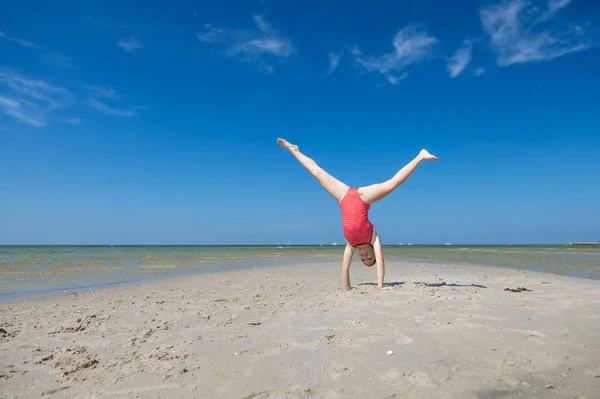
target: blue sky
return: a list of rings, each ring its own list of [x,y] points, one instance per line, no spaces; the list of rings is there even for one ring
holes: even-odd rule
[[[600,4],[590,0],[513,1],[350,1],[182,1],[178,2],[86,1],[34,2],[25,0],[3,4],[0,16],[0,244],[200,244],[327,243],[344,242],[338,205],[290,155],[276,145],[277,136],[287,138],[339,179],[354,187],[386,180],[425,147],[440,158],[440,162],[423,164],[402,188],[372,207],[370,216],[385,243],[556,243],[600,240],[600,122],[598,112],[600,81]]]

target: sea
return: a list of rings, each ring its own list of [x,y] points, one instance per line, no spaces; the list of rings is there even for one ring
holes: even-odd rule
[[[332,268],[340,265],[344,246],[328,245],[301,246],[295,245],[247,246],[0,246],[0,301],[23,299],[67,293],[191,274],[218,272],[246,268],[293,265],[305,262],[317,262],[330,264]],[[384,247],[385,262],[423,262],[458,265],[463,264],[482,265],[543,272],[600,280],[600,245],[518,245],[476,246],[444,245],[440,246],[422,245],[388,245]]]

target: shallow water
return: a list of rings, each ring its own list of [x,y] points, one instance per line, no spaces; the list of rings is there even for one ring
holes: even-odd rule
[[[256,267],[316,261],[339,263],[345,246],[0,246],[0,301],[9,299],[83,290],[109,285],[137,282],[192,273],[210,272],[249,267]],[[384,246],[385,259],[389,261],[421,261],[454,264],[476,264],[546,272],[600,280],[600,246]]]

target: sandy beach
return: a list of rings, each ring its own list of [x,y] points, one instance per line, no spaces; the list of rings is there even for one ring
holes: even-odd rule
[[[336,263],[319,263],[250,269],[190,276],[24,301],[0,302],[0,398],[64,397],[71,398],[390,398],[600,398],[600,281],[489,267],[389,262],[385,280],[395,288],[389,292],[376,290],[376,271],[353,263],[351,271],[353,291],[341,290],[341,267]],[[528,291],[506,291],[522,287]]]

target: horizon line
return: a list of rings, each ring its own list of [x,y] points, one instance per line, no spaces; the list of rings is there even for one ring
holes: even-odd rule
[[[38,246],[86,246],[109,247],[129,247],[133,246],[140,247],[174,246],[204,246],[208,247],[243,246],[278,246],[283,247],[288,246],[293,247],[304,246],[333,247],[344,246],[347,244],[328,244],[312,243],[308,244],[274,243],[252,244],[207,244],[198,243],[194,244],[0,244],[0,247],[21,246],[27,246],[31,247]],[[594,242],[588,242],[547,243],[482,243],[478,244],[474,243],[461,243],[457,244],[445,243],[421,244],[412,243],[388,244],[381,244],[384,246],[406,247],[411,246],[531,246],[550,245],[554,246],[559,245],[567,246],[572,245],[600,245],[600,241]]]

